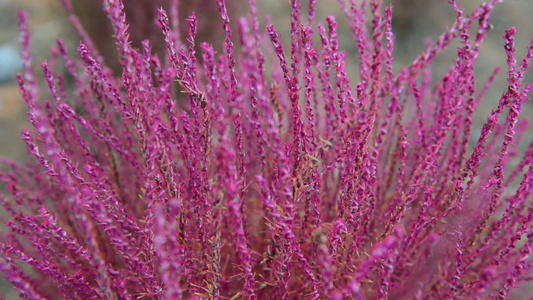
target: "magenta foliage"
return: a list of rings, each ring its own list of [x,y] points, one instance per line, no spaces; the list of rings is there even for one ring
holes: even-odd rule
[[[315,25],[316,1],[309,1],[307,16],[300,14],[301,2],[292,0],[290,47],[286,47],[272,24],[261,31],[254,0],[250,0],[251,14],[232,28],[224,1],[217,0],[225,36],[221,54],[212,45],[196,42],[197,16],[188,17],[189,35],[184,41],[161,8],[158,19],[169,55],[163,58],[152,54],[148,41],[139,49],[132,47],[121,0],[106,0],[103,5],[112,23],[123,75],[114,76],[75,17],[70,17],[83,39],[78,48],[78,59],[70,58],[63,42],[59,39],[55,57],[41,65],[52,100],[41,101],[38,81],[33,77],[26,13],[19,14],[25,72],[17,77],[33,128],[22,134],[32,159],[20,165],[4,160],[5,168],[0,177],[10,195],[1,196],[6,226],[1,233],[0,270],[23,297],[31,299],[172,299],[190,298],[245,299],[469,299],[493,297],[506,298],[513,287],[525,286],[533,277],[529,257],[533,244],[533,208],[531,198],[533,179],[533,142],[520,160],[519,139],[530,123],[519,115],[532,87],[522,81],[533,53],[533,42],[522,62],[515,57],[514,28],[504,34],[509,87],[480,129],[480,136],[475,142],[473,115],[498,71],[479,89],[473,72],[496,0],[483,4],[467,17],[455,1],[450,1],[458,20],[409,65],[394,73],[392,68],[394,41],[391,7],[383,9],[379,0],[341,2],[359,51],[361,82],[353,83],[347,74],[347,56],[340,48],[335,17]],[[431,77],[434,58],[456,38],[460,41],[455,62],[441,79]],[[61,57],[67,73],[57,72]],[[510,167],[511,157],[519,160],[517,168]]]

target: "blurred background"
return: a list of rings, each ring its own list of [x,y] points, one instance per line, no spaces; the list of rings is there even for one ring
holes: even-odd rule
[[[73,54],[80,39],[69,22],[60,0],[0,0],[0,155],[21,162],[25,157],[25,147],[20,138],[20,129],[30,126],[26,121],[26,109],[19,93],[15,78],[17,72],[21,71],[18,40],[17,11],[22,9],[28,11],[32,38],[33,63],[37,79],[41,78],[40,63],[51,55],[50,47],[55,46],[55,38],[62,37]],[[476,69],[477,83],[482,85],[497,65],[503,66],[502,72],[476,113],[476,126],[487,117],[502,93],[506,91],[506,58],[503,46],[503,31],[513,26],[517,28],[516,45],[518,60],[523,57],[533,35],[533,0],[509,0],[497,5],[491,20],[493,27],[483,45]],[[396,70],[407,65],[423,50],[427,37],[436,40],[448,24],[452,24],[456,16],[446,0],[385,0],[384,5],[393,5],[393,27],[395,38],[394,66]],[[75,11],[101,51],[106,56],[108,64],[119,72],[109,23],[101,7],[101,0],[72,0]],[[149,37],[155,44],[154,50],[162,52],[162,37],[154,21],[156,7],[168,5],[169,0],[125,0],[128,21],[132,24],[131,37],[134,44]],[[199,23],[199,34],[196,42],[208,41],[220,49],[223,34],[215,0],[181,0],[180,20],[183,34],[187,33],[185,17],[195,10]],[[327,15],[334,15],[338,21],[341,47],[352,59],[348,63],[349,73],[354,83],[358,78],[357,49],[337,0],[318,0],[318,12],[316,21],[323,23]],[[266,14],[270,16],[277,29],[287,42],[289,34],[290,5],[288,0],[257,0],[263,27]],[[435,62],[435,79],[445,73],[455,57],[458,44],[454,43]],[[249,13],[247,0],[226,0],[234,25],[238,16]],[[482,0],[462,0],[468,15]],[[523,116],[533,115],[532,105],[528,103],[524,109]],[[13,290],[5,299],[18,299],[17,293]],[[525,139],[527,145],[532,138],[533,133],[529,132]],[[0,284],[1,295],[6,296],[5,285]],[[526,82],[533,83],[532,76],[527,75]],[[43,99],[49,97],[43,91]],[[480,133],[474,129],[474,135]]]
[[[40,75],[40,62],[50,56],[50,47],[55,45],[56,37],[62,37],[72,52],[76,49],[79,39],[69,22],[60,0],[0,0],[0,156],[5,156],[17,160],[24,159],[23,145],[20,138],[20,129],[26,126],[26,112],[17,87],[15,77],[21,66],[19,58],[18,31],[16,13],[22,9],[28,11],[32,36],[32,48],[36,77]],[[447,24],[451,24],[456,17],[446,0],[385,0],[383,5],[393,5],[393,28],[396,40],[395,44],[394,65],[396,69],[407,65],[421,52],[428,37],[436,40]],[[478,82],[483,82],[497,65],[505,66],[506,57],[503,48],[503,31],[513,26],[517,27],[517,36],[516,40],[518,57],[522,57],[533,36],[533,0],[510,0],[497,5],[492,17],[493,28],[483,46],[477,68]],[[117,68],[114,43],[112,39],[110,25],[101,7],[101,0],[73,0],[74,9],[102,53],[108,58],[107,63],[113,67]],[[155,50],[161,51],[161,35],[153,20],[157,15],[155,8],[168,5],[169,0],[125,0],[128,21],[132,24],[131,38],[135,44],[147,37],[155,41]],[[215,0],[181,0],[181,11],[180,16],[183,35],[187,33],[185,17],[195,10],[199,22],[199,41],[207,40],[220,48],[222,33]],[[349,57],[357,58],[356,45],[352,38],[343,13],[339,9],[338,0],[317,0],[318,8],[317,21],[324,22],[326,16],[334,15],[338,21],[341,43],[341,49],[347,52]],[[257,0],[263,24],[265,15],[270,15],[274,24],[287,42],[290,13],[290,5],[288,0]],[[457,43],[451,46],[447,52],[436,60],[437,75],[446,72],[456,54]],[[234,24],[238,16],[249,13],[246,0],[226,0]],[[501,75],[489,97],[494,103],[506,88],[505,78]],[[483,1],[480,0],[463,0],[465,12],[469,13]],[[358,79],[356,59],[353,59],[348,70],[354,81]],[[484,117],[489,113],[493,105],[482,105],[478,114]]]

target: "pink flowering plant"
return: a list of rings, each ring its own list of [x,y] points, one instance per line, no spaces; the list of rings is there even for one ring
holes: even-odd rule
[[[221,52],[196,40],[197,19],[194,14],[187,19],[189,35],[181,38],[177,23],[177,0],[173,0],[170,19],[162,8],[157,18],[166,43],[166,56],[154,55],[147,40],[138,50],[131,43],[121,0],[104,0],[104,7],[112,25],[123,73],[117,76],[109,69],[72,11],[68,0],[62,1],[82,39],[75,58],[70,56],[61,39],[42,69],[51,100],[42,101],[37,80],[32,73],[27,15],[20,12],[21,41],[25,72],[17,77],[33,129],[21,133],[32,158],[21,165],[4,159],[0,179],[8,192],[1,196],[4,226],[0,232],[0,270],[24,299],[462,299],[507,298],[514,288],[526,288],[532,277],[533,207],[530,200],[533,189],[533,142],[525,151],[518,147],[530,123],[519,115],[532,87],[522,81],[533,53],[533,43],[522,60],[515,58],[514,28],[504,32],[508,87],[476,135],[473,115],[498,72],[498,68],[485,84],[477,82],[473,71],[496,0],[483,4],[466,16],[455,1],[449,1],[458,19],[411,64],[393,73],[392,8],[383,8],[380,0],[340,2],[359,50],[359,83],[347,76],[347,54],[340,49],[335,17],[328,17],[323,24],[315,20],[316,0],[309,1],[305,15],[299,0],[291,0],[290,45],[284,45],[273,24],[260,29],[255,0],[250,0],[250,13],[231,26],[224,0],[216,0],[225,37]],[[457,58],[442,78],[432,78],[434,58],[453,41],[458,39]]]

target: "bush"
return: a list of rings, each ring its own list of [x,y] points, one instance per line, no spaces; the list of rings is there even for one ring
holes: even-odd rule
[[[239,20],[235,40],[223,0],[217,1],[225,36],[222,53],[205,43],[197,50],[195,14],[188,18],[189,37],[183,42],[162,8],[157,18],[165,38],[168,57],[152,56],[149,41],[139,49],[132,47],[121,0],[105,0],[104,6],[113,27],[123,75],[115,77],[73,16],[72,20],[82,36],[77,59],[71,58],[60,39],[57,52],[68,72],[58,72],[59,57],[41,64],[52,100],[41,102],[37,82],[31,72],[27,15],[20,13],[22,52],[26,70],[18,79],[33,130],[24,130],[22,136],[33,159],[22,165],[3,160],[7,168],[0,176],[11,196],[0,196],[8,218],[0,246],[0,271],[26,299],[142,299],[221,298],[274,299],[318,298],[337,299],[441,299],[506,298],[513,287],[525,287],[532,277],[529,258],[533,241],[531,196],[533,175],[533,142],[520,159],[519,140],[530,124],[518,116],[532,86],[522,81],[533,53],[533,43],[520,63],[514,56],[514,28],[504,32],[509,87],[481,128],[477,143],[473,136],[473,115],[498,71],[479,88],[473,71],[495,2],[482,5],[467,17],[454,0],[450,2],[458,16],[456,22],[408,66],[392,72],[394,37],[391,29],[392,7],[382,9],[380,1],[370,1],[368,17],[365,4],[343,6],[358,47],[360,81],[354,86],[346,74],[346,54],[339,49],[336,19],[329,17],[325,26],[314,21],[315,1],[311,1],[307,17],[300,15],[300,1],[292,1],[290,46],[285,48],[273,25],[260,30],[255,1],[251,1],[251,15]],[[431,78],[432,61],[452,40],[460,40],[456,60],[442,79]],[[518,157],[517,167],[508,162]]]

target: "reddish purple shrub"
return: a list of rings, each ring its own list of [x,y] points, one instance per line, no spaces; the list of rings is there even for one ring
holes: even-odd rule
[[[173,23],[173,31],[179,33],[179,36],[184,37],[188,36],[188,25],[185,19],[195,11],[199,12],[197,28],[196,40],[213,44],[216,50],[221,49],[224,34],[224,30],[220,25],[220,16],[216,1],[210,0],[132,0],[123,2],[126,20],[129,24],[128,30],[129,39],[134,47],[141,47],[144,40],[150,40],[152,53],[160,55],[165,53],[166,47],[163,36],[156,21],[158,13],[158,8],[163,7],[173,15],[172,21],[180,20]],[[70,21],[83,24],[91,38],[95,48],[102,55],[107,66],[121,74],[121,65],[117,60],[116,48],[111,23],[105,21],[106,16],[102,8],[102,0],[77,0],[72,2],[72,8],[67,11]],[[231,0],[226,5],[231,17],[238,16],[246,7],[247,0]],[[198,44],[195,50],[200,51]]]
[[[521,62],[514,57],[514,28],[504,32],[509,87],[481,128],[477,142],[473,137],[473,114],[498,71],[484,84],[476,83],[473,68],[489,26],[488,20],[496,0],[478,7],[469,17],[451,0],[459,18],[411,64],[396,73],[392,71],[393,34],[391,28],[391,7],[383,9],[379,0],[370,1],[371,16],[365,15],[366,1],[362,5],[342,3],[359,49],[361,82],[353,84],[346,74],[346,54],[340,50],[335,18],[329,17],[325,26],[314,21],[315,1],[310,0],[308,15],[300,15],[300,1],[293,1],[290,46],[284,47],[273,25],[260,29],[254,0],[250,0],[251,15],[238,21],[238,33],[231,32],[224,1],[217,0],[225,36],[223,51],[217,54],[210,44],[201,44],[201,53],[196,53],[196,16],[188,17],[189,37],[182,42],[162,9],[158,13],[169,56],[152,55],[147,41],[140,50],[131,46],[121,0],[105,0],[105,8],[113,24],[123,76],[115,78],[83,31],[77,59],[69,57],[61,40],[56,55],[42,66],[52,99],[41,102],[37,81],[32,75],[26,14],[20,13],[22,53],[26,69],[19,82],[33,128],[22,133],[33,159],[21,165],[4,160],[7,169],[0,176],[11,195],[0,197],[7,217],[0,249],[0,269],[25,299],[160,299],[201,298],[226,299],[445,299],[506,298],[514,287],[524,287],[533,277],[529,258],[533,241],[531,194],[533,175],[533,142],[525,152],[518,149],[520,137],[529,127],[528,120],[518,116],[532,86],[522,81],[533,53],[533,42]],[[459,39],[458,58],[441,80],[431,77],[433,59],[455,39]],[[55,71],[61,60],[69,74]],[[511,167],[510,160],[517,158],[519,166]]]

